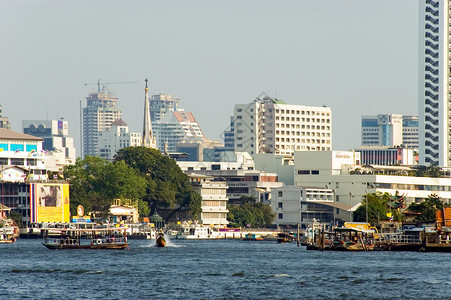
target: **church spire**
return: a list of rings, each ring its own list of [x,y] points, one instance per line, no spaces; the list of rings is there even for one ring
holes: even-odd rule
[[[142,144],[143,146],[151,148],[156,148],[155,136],[153,135],[152,130],[151,120],[150,113],[150,107],[148,95],[148,88],[147,84],[149,80],[145,79],[146,84],[145,89],[145,95],[144,116],[143,129]]]

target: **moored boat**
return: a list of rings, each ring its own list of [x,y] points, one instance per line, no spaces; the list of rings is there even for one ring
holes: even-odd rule
[[[9,227],[3,227],[5,228],[0,228],[0,244],[11,244],[15,242],[16,240],[14,229]]]
[[[126,232],[124,228],[113,228],[91,229],[62,229],[58,230],[58,234],[50,234],[50,232],[54,232],[56,230],[52,228],[53,229],[42,229],[44,237],[43,245],[52,250],[59,249],[125,249],[128,245]],[[89,237],[86,239],[82,239],[82,237]]]
[[[177,233],[176,238],[179,239],[219,239],[220,237],[219,232],[216,231],[211,228],[212,227],[195,224],[195,225],[188,226],[182,227],[180,231]]]

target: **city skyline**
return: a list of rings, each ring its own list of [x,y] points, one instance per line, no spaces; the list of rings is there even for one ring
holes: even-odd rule
[[[345,150],[360,145],[360,116],[367,114],[392,113],[417,116],[417,74],[418,2],[405,0],[391,1],[350,1],[339,3],[329,0],[311,2],[303,1],[288,1],[281,3],[270,1],[182,1],[162,2],[158,1],[125,3],[118,1],[78,1],[62,3],[51,1],[14,1],[4,2],[0,24],[4,45],[0,52],[2,63],[0,98],[4,116],[9,118],[13,130],[19,131],[23,119],[58,119],[62,117],[70,123],[70,136],[74,137],[77,149],[80,149],[80,101],[86,106],[85,98],[95,89],[98,78],[105,82],[139,82],[127,84],[107,85],[118,96],[118,107],[123,110],[123,119],[134,133],[141,131],[144,78],[148,78],[150,94],[166,93],[179,97],[183,108],[194,113],[206,136],[214,140],[219,140],[223,131],[227,129],[234,105],[248,103],[264,92],[289,104],[331,107],[333,117],[333,149]]]

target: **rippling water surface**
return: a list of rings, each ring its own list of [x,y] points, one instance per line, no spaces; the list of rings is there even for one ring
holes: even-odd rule
[[[415,299],[451,299],[451,254],[444,253],[382,252],[329,252],[307,251],[302,247],[298,248],[295,243],[281,245],[274,242],[251,242],[228,240],[202,241],[172,241],[169,248],[156,248],[153,241],[141,240],[130,240],[130,250],[49,250],[42,245],[40,240],[21,240],[11,245],[0,245],[0,299],[17,299],[21,298],[40,299],[195,299],[376,299],[384,298]]]

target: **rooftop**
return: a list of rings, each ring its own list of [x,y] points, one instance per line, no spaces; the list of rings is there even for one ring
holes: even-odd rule
[[[4,139],[13,140],[28,140],[39,141],[43,141],[43,139],[30,135],[21,133],[6,129],[2,128],[0,128],[0,139],[6,140]]]

